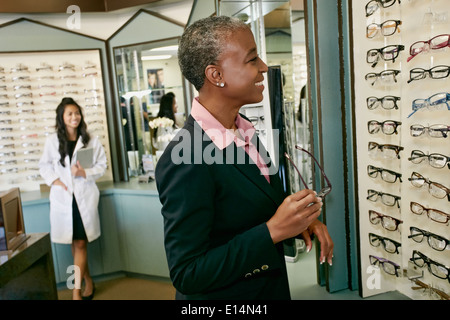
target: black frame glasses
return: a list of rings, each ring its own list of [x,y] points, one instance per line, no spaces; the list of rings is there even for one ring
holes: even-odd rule
[[[394,34],[397,30],[400,32],[400,29],[397,27],[402,24],[402,21],[398,20],[387,20],[380,24],[378,24],[374,23],[370,24],[366,27],[366,37],[369,38],[374,38],[378,32],[379,29],[381,33],[384,36],[390,36]]]
[[[382,227],[387,230],[390,231],[394,231],[398,230],[399,225],[403,223],[403,221],[399,219],[395,218],[391,216],[385,215],[373,210],[368,210],[369,216],[369,220],[373,225],[377,225],[381,222]]]
[[[380,173],[380,176],[383,181],[390,183],[395,183],[398,179],[401,183],[403,181],[401,180],[402,174],[395,172],[394,171],[382,168],[373,166],[374,165],[368,165],[367,168],[367,173],[369,177],[374,178],[378,177],[378,173]]]
[[[322,167],[320,165],[316,158],[308,151],[301,147],[295,144],[295,148],[308,154],[315,162],[319,168],[325,180],[327,185],[320,190],[317,194],[317,197],[319,197],[323,198],[332,191],[332,186]],[[302,182],[306,189],[309,189],[306,183],[303,178],[294,162],[289,155],[285,152],[284,155],[289,161],[291,163],[298,174]]]
[[[450,220],[450,214],[448,214],[440,210],[435,209],[431,208],[427,208],[420,204],[416,202],[411,202],[410,204],[410,208],[411,212],[417,215],[421,215],[424,213],[422,212],[427,212],[427,215],[429,219],[438,223],[447,224]]]
[[[447,279],[450,283],[450,279],[449,277],[450,271],[449,267],[446,266],[429,258],[422,253],[417,250],[413,250],[413,253],[411,258],[410,259],[415,265],[422,268],[425,264],[426,264],[430,273],[438,278],[443,279]]]
[[[414,43],[410,46],[410,57],[408,57],[407,62],[408,62],[416,56],[422,52],[423,52],[428,49],[435,50],[443,48],[450,46],[450,34],[442,34],[434,37],[427,41],[418,41]]]
[[[407,179],[410,181],[412,185],[418,188],[421,188],[424,184],[428,184],[429,185],[428,190],[429,193],[433,196],[439,199],[444,199],[447,195],[447,200],[450,201],[450,189],[439,183],[432,181],[427,178],[416,172],[412,172],[411,177]]]
[[[393,120],[387,120],[380,122],[376,120],[369,120],[367,124],[368,128],[368,132],[371,134],[375,134],[379,132],[381,128],[382,132],[387,135],[398,134],[397,128],[402,124],[402,122]]]
[[[381,98],[376,98],[378,97],[371,96],[366,99],[367,105],[368,110],[373,110],[379,107],[381,107],[386,110],[396,109],[397,111],[398,107],[397,102],[401,100],[401,98],[396,96],[385,96]]]
[[[429,165],[435,168],[444,168],[447,164],[447,166],[450,170],[450,157],[437,153],[425,154],[423,151],[419,150],[412,150],[410,156],[408,160],[415,164],[418,164],[422,162],[426,159],[428,160]]]
[[[382,244],[385,251],[389,253],[394,253],[399,254],[399,247],[401,247],[401,243],[398,242],[388,238],[377,235],[373,233],[369,233],[369,242],[372,246],[377,247],[379,247],[381,243]]]
[[[368,144],[368,151],[371,152],[374,150],[380,150],[385,158],[396,159],[394,158],[400,159],[400,151],[404,150],[404,147],[390,144],[379,144],[375,142],[371,141]],[[392,151],[396,153],[392,153],[392,152]]]
[[[391,81],[397,82],[396,76],[402,72],[399,70],[389,69],[387,70],[381,71],[380,73],[376,73],[372,72],[365,75],[365,80],[369,82],[373,87],[374,85],[379,78],[382,82],[387,83],[391,83]]]
[[[376,266],[377,263],[379,263],[387,274],[394,275],[398,277],[399,277],[398,269],[399,271],[401,267],[397,264],[387,259],[379,257],[373,255],[369,255],[370,264]]]
[[[427,74],[432,79],[442,79],[448,77],[450,73],[450,66],[443,65],[439,65],[429,69],[418,68],[414,68],[410,70],[410,79],[406,82],[409,83],[416,80],[420,80],[426,78]]]
[[[372,68],[376,66],[378,62],[380,57],[385,61],[391,61],[394,63],[396,58],[399,56],[400,51],[404,50],[406,48],[402,45],[389,45],[384,47],[377,49],[376,48],[368,50],[366,56],[366,62],[372,64],[371,66]]]
[[[366,17],[367,17],[371,16],[374,12],[380,8],[380,5],[382,8],[386,8],[390,7],[395,4],[396,0],[371,0],[366,4],[365,9],[366,13]],[[401,0],[398,0],[399,4],[401,4]]]
[[[400,203],[401,197],[387,193],[380,192],[369,188],[368,193],[367,200],[369,200],[373,202],[376,202],[380,197],[382,202],[382,203],[386,205],[387,206],[394,206],[397,202],[397,207],[400,208]]]
[[[439,251],[443,251],[449,246],[450,242],[449,240],[441,236],[413,226],[411,226],[410,229],[410,234],[408,238],[413,240],[418,243],[420,243],[423,241],[424,237],[427,237],[427,241],[429,246],[435,250]]]
[[[426,131],[427,131],[428,135],[433,138],[446,138],[448,137],[448,133],[450,130],[450,126],[442,124],[437,124],[426,127],[422,125],[418,124],[415,124],[410,126],[410,135],[414,137],[417,137],[421,135]]]

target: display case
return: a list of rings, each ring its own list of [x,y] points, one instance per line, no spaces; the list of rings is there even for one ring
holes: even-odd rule
[[[56,108],[63,97],[71,97],[81,105],[84,113],[84,117],[90,134],[99,138],[105,150],[108,162],[106,173],[99,181],[112,180],[111,157],[108,135],[108,127],[105,106],[105,95],[102,77],[102,69],[99,50],[72,50],[68,51],[10,52],[0,54],[0,160],[1,168],[0,191],[18,186],[21,191],[39,190],[43,180],[39,173],[38,163],[44,147],[46,137],[55,131]]]
[[[413,299],[445,298],[445,294],[450,293],[450,238],[449,234],[450,204],[450,180],[449,145],[450,113],[449,90],[450,86],[449,43],[450,22],[447,1],[438,0],[420,1],[415,0],[391,1],[352,1],[352,14],[354,97],[354,123],[356,135],[355,155],[357,167],[357,184],[359,221],[361,292],[363,297],[393,290],[397,290]]]

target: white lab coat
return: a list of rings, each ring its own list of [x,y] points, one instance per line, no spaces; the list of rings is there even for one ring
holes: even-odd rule
[[[40,173],[46,184],[51,186],[50,193],[50,219],[51,231],[50,233],[52,242],[70,244],[73,236],[72,207],[73,196],[74,194],[78,206],[88,240],[90,242],[96,239],[100,236],[100,224],[98,211],[99,195],[99,191],[95,181],[105,173],[106,167],[106,156],[102,145],[96,137],[92,136],[87,147],[93,147],[93,164],[92,168],[84,168],[86,173],[86,178],[82,177],[74,177],[71,173],[71,166],[75,164],[77,160],[77,151],[83,147],[82,140],[80,136],[75,147],[71,162],[69,162],[69,156],[66,154],[65,163],[65,168],[60,164],[59,143],[56,132],[47,138],[42,156],[39,163]],[[67,190],[60,186],[51,184],[58,178],[67,186]]]

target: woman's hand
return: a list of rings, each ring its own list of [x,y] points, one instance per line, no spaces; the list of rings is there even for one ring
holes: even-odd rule
[[[67,191],[67,187],[59,178],[57,179],[54,181],[53,181],[52,185],[56,185],[54,186],[58,185],[62,187]]]
[[[321,213],[322,199],[316,196],[316,194],[313,190],[305,189],[287,197],[279,207],[273,217],[266,223],[273,241],[275,244],[286,239],[297,236],[307,230],[313,223]]]
[[[86,178],[86,174],[84,169],[79,162],[78,160],[77,163],[71,167],[71,171],[72,175],[76,177],[76,176],[80,176]]]
[[[334,244],[328,232],[326,225],[316,219],[311,224],[307,229],[307,230],[302,233],[302,236],[305,242],[308,252],[311,250],[312,246],[311,234],[315,234],[319,241],[321,246],[320,262],[322,265],[326,260],[331,267],[332,261]]]

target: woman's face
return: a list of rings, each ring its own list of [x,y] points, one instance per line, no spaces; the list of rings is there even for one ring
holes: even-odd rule
[[[263,92],[264,88],[263,83],[264,77],[263,73],[266,73],[268,69],[266,64],[258,57],[256,45],[252,32],[248,29],[245,29],[233,34],[228,40],[225,49],[219,58],[219,64],[222,68],[223,76],[223,83],[225,81],[224,94],[237,104],[241,105],[260,102],[263,98]]]
[[[178,108],[177,103],[175,98],[174,97],[173,102],[172,109],[174,114],[177,113]]]
[[[70,105],[66,105],[64,110],[63,117],[64,123],[67,129],[77,129],[81,121],[81,114],[77,106],[68,104]]]

